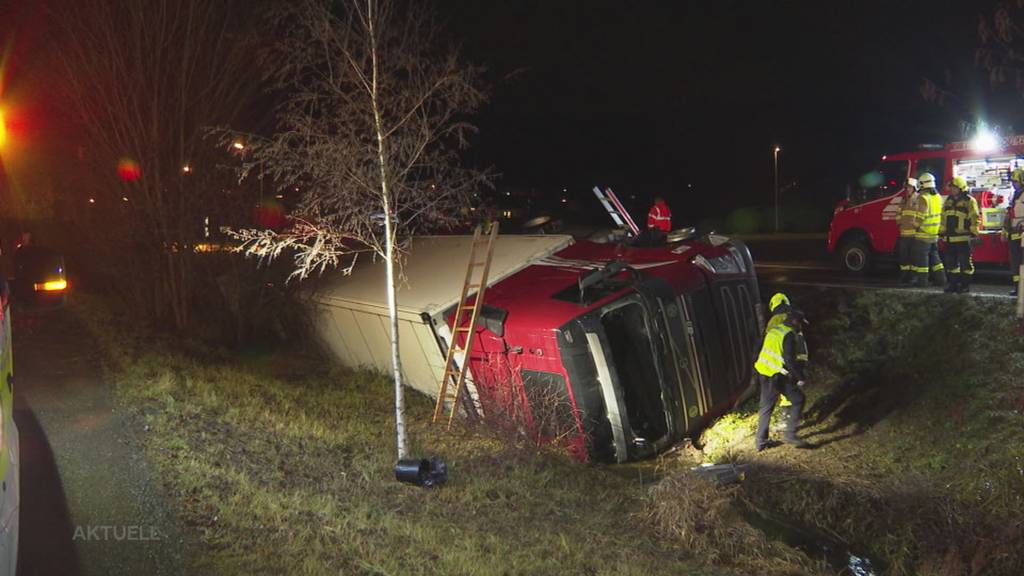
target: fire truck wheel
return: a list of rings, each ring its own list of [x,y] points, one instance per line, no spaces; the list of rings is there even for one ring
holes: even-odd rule
[[[841,265],[845,271],[854,274],[865,274],[870,268],[872,261],[872,253],[866,241],[860,238],[851,238],[844,241],[841,246],[839,253]]]

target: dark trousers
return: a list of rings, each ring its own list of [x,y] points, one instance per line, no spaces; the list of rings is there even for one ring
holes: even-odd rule
[[[923,286],[927,285],[929,269],[929,254],[931,243],[925,240],[915,238],[912,242],[911,253],[911,262],[912,284],[916,286]]]
[[[951,287],[968,287],[974,274],[974,267],[970,242],[965,241],[963,242],[948,242],[945,246],[945,271]]]
[[[785,433],[786,438],[795,438],[805,399],[803,391],[796,384],[791,377],[780,374],[772,377],[768,377],[758,374],[760,389],[760,399],[759,418],[756,439],[756,447],[761,448],[767,443],[770,420],[780,394],[785,394],[792,404],[790,410]]]
[[[1014,287],[1017,287],[1020,277],[1020,270],[1022,251],[1020,237],[1020,233],[1014,233],[1009,240],[1010,270]]]
[[[913,237],[907,236],[900,236],[897,241],[897,254],[900,270],[900,282],[905,284],[910,282],[912,278],[912,259],[911,252],[913,244]]]
[[[947,280],[943,262],[939,251],[937,242],[931,242],[929,248],[928,257],[929,275],[931,283],[935,285],[942,286],[946,284]]]

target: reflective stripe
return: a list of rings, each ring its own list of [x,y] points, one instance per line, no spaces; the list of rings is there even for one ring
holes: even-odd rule
[[[921,273],[926,273],[930,270],[927,266],[921,267],[917,266],[913,266],[912,269],[914,272]]]
[[[950,236],[946,238],[946,241],[952,243],[957,243],[968,242],[971,238],[969,235],[967,236]]]
[[[769,377],[779,374],[788,374],[783,356],[783,345],[785,336],[793,331],[791,327],[785,325],[781,325],[773,328],[766,333],[763,345],[758,358],[754,366],[757,372],[762,375]]]
[[[907,271],[911,269],[911,266],[909,265],[900,265],[900,270],[903,271]]]
[[[931,270],[932,272],[944,270],[944,266],[941,262],[931,266]]]

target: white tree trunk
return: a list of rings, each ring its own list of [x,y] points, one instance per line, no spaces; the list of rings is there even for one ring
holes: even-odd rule
[[[386,212],[385,219],[385,225],[387,237],[386,246],[387,296],[391,330],[391,348],[394,385],[397,449],[398,459],[405,458],[407,451],[407,436],[405,424],[405,414],[404,397],[399,349],[399,341],[396,290],[395,259],[392,231],[392,221],[390,213]]]
[[[378,147],[377,151],[381,190],[381,203],[384,210],[385,236],[385,262],[386,266],[388,307],[391,327],[391,347],[395,402],[396,438],[398,460],[404,458],[407,452],[407,436],[405,422],[405,411],[399,345],[396,288],[395,261],[395,236],[386,160],[385,147],[385,133],[378,98],[377,57],[375,27],[376,16],[372,0],[367,0],[367,20],[370,42],[372,65],[370,94],[374,117],[374,123]]]

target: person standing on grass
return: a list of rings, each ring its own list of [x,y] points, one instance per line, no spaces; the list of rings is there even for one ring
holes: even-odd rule
[[[798,310],[791,310],[782,324],[775,326],[767,331],[760,353],[754,366],[760,385],[760,400],[758,425],[755,441],[755,448],[760,452],[775,445],[768,437],[770,419],[780,395],[784,394],[791,401],[790,416],[783,438],[783,442],[805,449],[811,445],[797,435],[796,430],[801,416],[805,398],[802,388],[804,384],[803,365],[798,360],[798,333],[803,321],[803,313]]]
[[[979,211],[977,201],[968,193],[966,180],[961,176],[955,176],[947,185],[949,194],[944,204],[940,229],[940,235],[945,241],[946,269],[948,282],[945,292],[954,293],[964,293],[969,292],[970,283],[973,278],[974,268],[972,253],[972,242],[979,236]]]
[[[918,180],[909,177],[902,192],[901,215],[899,222],[899,236],[897,240],[897,250],[900,272],[899,282],[904,285],[909,284],[913,278],[912,271],[912,260],[911,253],[913,246],[913,241],[917,231],[919,216],[917,211],[918,187]]]
[[[1016,297],[1018,292],[1022,251],[1021,240],[1024,235],[1024,169],[1016,167],[1011,174],[1010,180],[1014,191],[1003,226],[1002,236],[1008,243],[1010,258],[1010,268],[1013,285],[1010,295]]]

